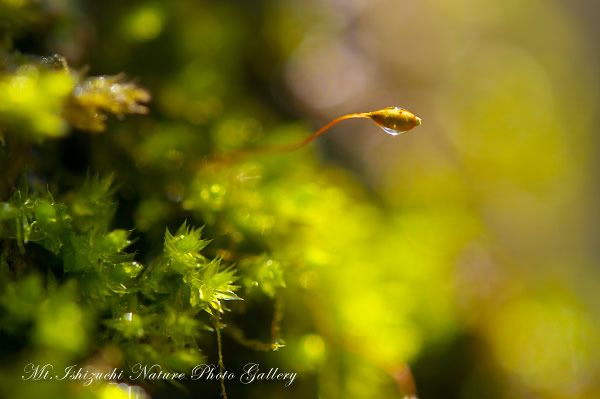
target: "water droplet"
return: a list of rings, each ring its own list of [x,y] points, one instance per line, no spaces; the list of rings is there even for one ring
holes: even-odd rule
[[[402,131],[401,130],[397,130],[382,126],[380,126],[383,131],[390,135],[395,136],[399,135],[406,132],[406,130]]]

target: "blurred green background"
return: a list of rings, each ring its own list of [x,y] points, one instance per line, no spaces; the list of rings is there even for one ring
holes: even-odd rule
[[[7,54],[40,55],[62,54],[73,68],[93,76],[123,72],[152,94],[148,115],[109,119],[106,133],[69,132],[56,120],[35,117],[55,105],[31,105],[15,123],[3,109],[0,91],[0,123],[63,138],[47,139],[35,149],[32,164],[36,179],[60,193],[68,193],[89,172],[114,173],[119,204],[112,228],[134,229],[136,258],[146,265],[161,253],[165,226],[173,232],[184,221],[203,228],[203,237],[213,241],[201,252],[208,257],[221,256],[238,271],[244,304],[231,304],[230,325],[237,324],[248,337],[268,341],[275,291],[281,293],[285,310],[281,327],[285,348],[267,353],[245,349],[223,331],[225,366],[237,370],[250,361],[300,374],[291,388],[272,382],[227,385],[230,398],[403,398],[398,374],[410,364],[420,398],[475,399],[588,399],[600,397],[600,305],[597,237],[598,163],[598,29],[595,19],[600,9],[594,1],[355,0],[155,1],[0,0],[0,27],[12,33],[12,43],[5,46],[2,68],[12,74]],[[10,288],[2,293],[3,349],[0,383],[5,397],[128,397],[115,388],[21,382],[22,367],[34,358],[50,359],[72,349],[77,354],[64,362],[85,363],[107,351],[99,314],[86,321],[85,311],[64,306],[61,314],[32,316],[38,332],[16,342],[7,325],[21,309]],[[399,137],[384,135],[371,121],[343,121],[307,148],[217,169],[201,167],[208,155],[268,143],[286,143],[301,139],[328,121],[347,113],[372,111],[388,106],[403,106],[423,119],[423,125]],[[180,387],[150,383],[137,393],[157,398],[219,397],[219,383],[193,383]],[[50,344],[57,322],[83,350]],[[217,362],[215,334],[207,332],[198,340],[209,362]],[[80,304],[75,288],[60,283],[64,304]],[[41,255],[28,261],[42,271],[48,261]],[[253,291],[253,281],[261,281],[260,289]]]

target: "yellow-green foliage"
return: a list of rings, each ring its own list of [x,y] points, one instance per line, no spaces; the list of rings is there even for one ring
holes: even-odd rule
[[[522,275],[554,263],[574,269],[585,260],[565,257],[564,241],[580,250],[572,224],[552,236],[555,221],[566,218],[584,177],[576,175],[578,133],[592,113],[568,83],[566,61],[578,59],[572,47],[550,39],[555,31],[568,40],[570,32],[549,2],[527,1],[524,13],[512,2],[478,6],[472,1],[425,1],[408,8],[408,23],[400,23],[395,8],[359,7],[359,2],[294,2],[154,1],[0,0],[0,398],[104,398],[162,396],[214,397],[219,382],[184,382],[185,387],[124,379],[127,386],[73,381],[23,381],[25,365],[52,363],[57,371],[73,364],[104,371],[140,363],[189,374],[194,365],[223,361],[227,369],[238,372],[250,358],[265,367],[301,373],[294,385],[226,383],[238,397],[353,399],[402,396],[404,365],[414,366],[423,397],[580,399],[596,397],[593,384],[600,368],[589,343],[598,341],[598,323],[551,271],[546,274],[561,283],[533,292]],[[425,110],[423,130],[390,141],[362,140],[339,124],[336,151],[353,172],[317,157],[312,149],[235,161],[225,154],[262,145],[295,143],[312,133],[305,123],[290,121],[295,112],[311,109],[316,119],[355,101],[374,102],[411,99]],[[513,27],[530,25],[531,14],[548,23],[546,28],[518,35]],[[444,44],[434,51],[412,43],[421,36]],[[541,59],[562,61],[550,68],[526,51],[542,45]],[[344,122],[385,137],[376,126],[356,121]],[[520,48],[488,42],[506,40],[510,32]],[[531,244],[547,233],[548,239],[530,256]],[[312,91],[333,96],[307,101],[304,96]],[[431,10],[411,22],[417,10]],[[335,91],[348,88],[345,101]],[[336,40],[351,37],[351,46]]]
[[[67,125],[61,116],[63,105],[72,91],[75,83],[70,75],[64,71],[53,71],[41,70],[36,65],[27,64],[21,66],[13,73],[4,73],[0,80],[0,119],[3,123],[4,129],[17,131],[21,134],[28,134],[37,138],[63,136],[67,131]]]
[[[37,140],[60,137],[67,133],[69,125],[76,128],[93,132],[105,131],[106,112],[119,116],[127,114],[142,114],[147,112],[147,108],[140,103],[150,101],[150,96],[147,91],[125,81],[123,75],[92,77],[85,77],[70,70],[63,57],[55,56],[42,59],[39,64],[22,64],[13,73],[4,71],[0,77],[0,119],[7,133],[26,135]]]

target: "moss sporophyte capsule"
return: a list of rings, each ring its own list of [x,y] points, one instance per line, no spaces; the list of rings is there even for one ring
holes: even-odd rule
[[[286,146],[282,146],[281,149],[289,151],[302,147],[309,143],[330,128],[341,121],[347,119],[365,118],[373,120],[386,133],[395,136],[408,131],[421,124],[421,119],[409,111],[399,107],[388,107],[380,110],[364,113],[354,113],[345,115],[333,120],[305,139],[298,143]]]
[[[267,154],[283,153],[295,150],[305,146],[336,124],[347,119],[370,119],[374,122],[387,134],[394,136],[404,133],[420,125],[421,119],[409,111],[399,107],[388,107],[376,111],[361,113],[355,113],[347,114],[333,120],[311,135],[297,143],[281,145],[256,147],[225,154],[219,154],[211,160],[218,163],[222,162],[226,163],[240,161],[256,156]]]
[[[381,127],[388,134],[395,136],[408,131],[421,124],[421,119],[409,111],[398,107],[389,107],[381,110],[375,111],[365,114],[365,117],[369,118]]]

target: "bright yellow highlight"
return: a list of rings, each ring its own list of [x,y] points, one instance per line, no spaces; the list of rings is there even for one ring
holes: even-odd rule
[[[302,351],[306,362],[315,365],[320,364],[324,361],[326,353],[326,347],[325,342],[321,336],[316,334],[309,334],[304,336],[301,340]]]
[[[164,20],[164,16],[161,10],[157,7],[150,6],[146,6],[136,10],[126,19],[124,29],[127,36],[135,41],[143,42],[152,40],[159,36],[163,29]]]
[[[551,392],[572,392],[582,388],[579,385],[585,371],[593,369],[593,363],[597,361],[590,349],[590,343],[598,339],[598,335],[588,317],[580,311],[559,301],[544,302],[530,299],[526,299],[508,304],[496,314],[490,326],[490,333],[495,351],[500,362],[505,368],[523,378],[533,387]]]
[[[46,136],[57,137],[65,134],[67,126],[61,117],[62,105],[73,89],[74,82],[71,76],[62,71],[43,72],[33,65],[24,65],[17,70],[15,74],[0,76],[0,118],[17,132],[28,132],[39,138]],[[31,115],[37,115],[33,119]]]
[[[133,396],[130,391],[129,393],[127,388],[132,388],[123,384],[116,385],[110,384],[111,385],[106,385],[102,387],[99,393],[99,399],[129,399]]]
[[[82,325],[82,320],[83,316],[80,308],[75,302],[67,302],[60,304],[47,303],[40,313],[39,322],[36,332],[36,339],[40,344],[50,347],[55,347],[61,350],[76,353],[83,349],[87,345],[85,331]]]

